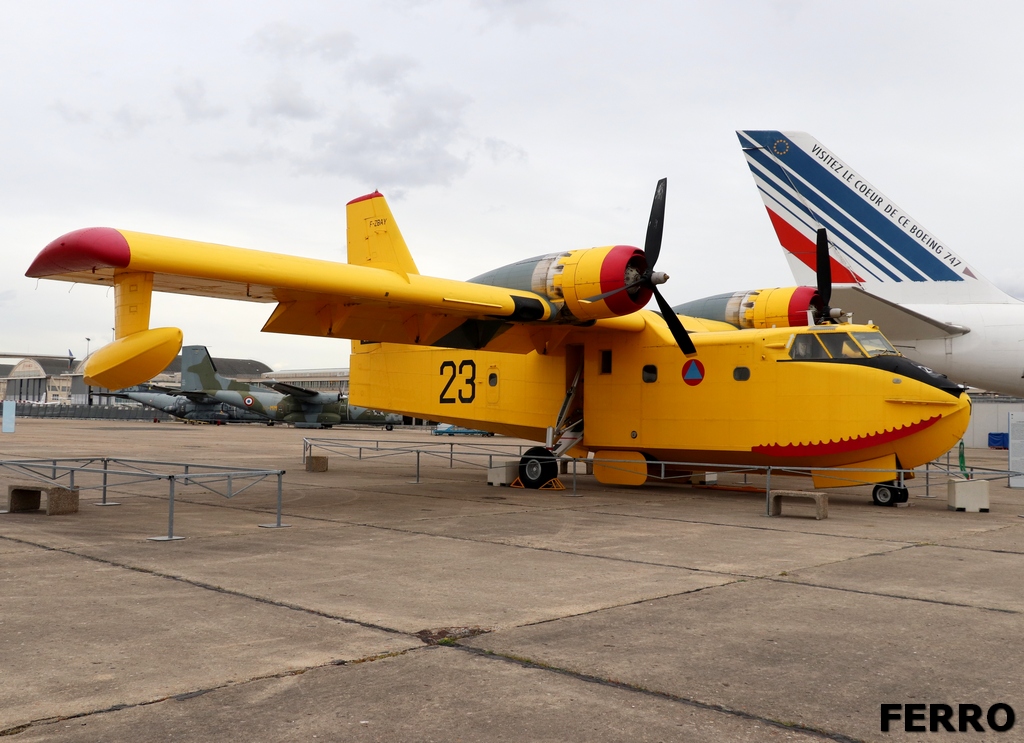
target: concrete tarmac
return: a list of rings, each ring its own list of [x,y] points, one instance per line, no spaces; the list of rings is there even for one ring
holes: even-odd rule
[[[950,512],[943,478],[932,478],[927,499],[919,477],[907,508],[877,508],[865,487],[830,491],[828,519],[813,520],[813,507],[785,504],[783,517],[765,517],[764,478],[722,477],[723,489],[657,484],[636,488],[607,487],[581,475],[573,493],[488,487],[482,468],[424,456],[417,484],[415,455],[349,458],[330,453],[328,472],[306,473],[301,462],[303,437],[438,443],[423,433],[338,428],[325,432],[253,425],[226,426],[18,419],[16,433],[0,435],[0,458],[99,456],[284,469],[283,529],[258,528],[276,521],[277,483],[272,477],[229,499],[190,483],[176,486],[173,530],[182,541],[150,541],[168,531],[168,482],[118,484],[107,495],[122,505],[98,508],[99,490],[83,489],[79,513],[48,517],[42,512],[0,514],[0,733],[15,741],[377,741],[915,741],[965,735],[906,731],[902,718],[881,732],[881,704],[979,705],[986,732],[965,736],[974,740],[1024,740],[1024,719],[1005,732],[993,732],[983,713],[1000,702],[1024,714],[1024,493],[992,480],[990,513]],[[971,466],[1007,469],[1007,452],[969,450]],[[27,478],[0,468],[2,490]],[[778,488],[808,485],[777,477]]]

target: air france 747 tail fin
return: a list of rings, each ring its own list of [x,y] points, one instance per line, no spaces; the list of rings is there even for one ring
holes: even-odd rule
[[[824,226],[829,234],[833,283],[853,285],[898,304],[997,303],[1016,301],[994,286],[938,238],[808,133],[762,130],[736,132],[756,183],[797,282],[815,285],[815,232]]]

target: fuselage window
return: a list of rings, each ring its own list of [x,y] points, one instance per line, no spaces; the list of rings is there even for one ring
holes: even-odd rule
[[[653,365],[645,365],[642,370],[642,378],[643,382],[648,383],[656,382],[658,373],[657,366]]]
[[[601,350],[600,373],[603,374],[612,374],[612,350]]]
[[[488,384],[492,387],[496,387],[498,383],[498,377],[497,373],[491,372],[488,377]]]
[[[734,368],[733,375],[735,381],[748,381],[750,378],[750,370],[748,367],[740,366]]]

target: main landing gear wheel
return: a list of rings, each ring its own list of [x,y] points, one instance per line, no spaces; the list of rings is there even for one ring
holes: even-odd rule
[[[897,486],[893,483],[883,483],[875,486],[872,493],[873,502],[877,505],[882,506],[894,506],[898,504],[907,502],[909,497],[909,492],[907,488],[902,488]]]
[[[532,489],[538,489],[558,476],[558,464],[551,451],[544,447],[532,447],[522,456],[519,467],[519,478],[524,487]]]

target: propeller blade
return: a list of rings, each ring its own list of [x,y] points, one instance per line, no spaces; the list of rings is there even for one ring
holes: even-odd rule
[[[656,286],[652,286],[653,292],[663,316],[677,344],[686,356],[691,356],[696,354],[696,349],[685,328],[671,307],[658,290]]]
[[[584,303],[593,303],[605,299],[622,291],[625,291],[644,284],[648,280],[646,276],[641,276],[641,277],[630,283],[604,293],[581,300]]]
[[[817,290],[827,311],[829,306],[832,288],[831,265],[827,232],[825,228],[817,229],[816,251],[816,264]]]
[[[667,178],[662,178],[657,184],[652,206],[644,247],[644,251],[647,258],[649,270],[653,271],[661,251],[665,210],[667,183]]]

